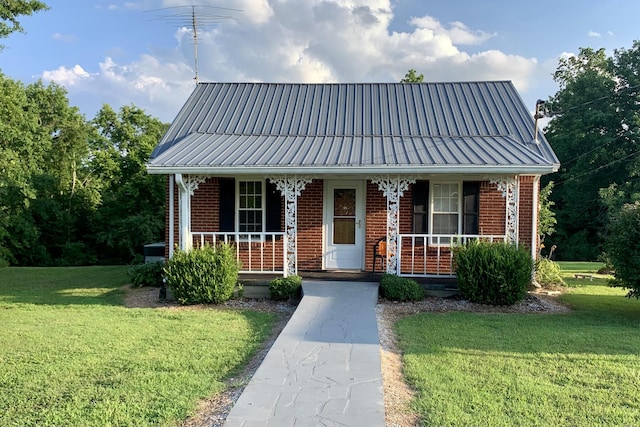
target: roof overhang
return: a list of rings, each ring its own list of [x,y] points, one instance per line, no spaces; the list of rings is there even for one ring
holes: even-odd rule
[[[317,166],[313,167],[299,166],[271,166],[267,167],[251,166],[215,167],[159,166],[147,165],[147,173],[152,174],[159,174],[164,175],[179,174],[222,176],[251,175],[267,176],[272,175],[374,175],[397,174],[459,174],[490,175],[546,175],[557,171],[559,167],[556,163],[547,165],[536,165],[515,167],[514,165],[506,166],[499,165],[441,166],[410,167],[396,166],[380,167],[344,165],[340,166]]]

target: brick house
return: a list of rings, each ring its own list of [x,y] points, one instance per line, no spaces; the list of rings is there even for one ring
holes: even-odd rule
[[[559,162],[510,81],[398,84],[311,84],[199,83],[152,154],[147,166],[148,173],[167,175],[166,256],[170,257],[177,246],[184,250],[207,243],[227,242],[234,246],[244,272],[294,274],[301,270],[319,271],[326,270],[384,271],[411,276],[452,275],[451,246],[457,242],[478,239],[518,242],[530,248],[534,257],[537,250],[537,205],[540,176],[558,170]]]

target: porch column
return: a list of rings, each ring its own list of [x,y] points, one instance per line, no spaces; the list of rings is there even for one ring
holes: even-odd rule
[[[385,175],[387,176],[376,176],[371,178],[372,184],[377,184],[380,191],[382,191],[387,200],[387,239],[386,252],[387,266],[386,273],[396,275],[400,273],[400,267],[398,264],[398,244],[397,237],[399,233],[399,215],[400,199],[411,184],[416,182],[415,177],[395,175],[395,176]]]
[[[180,249],[183,251],[187,251],[192,248],[191,225],[191,217],[190,200],[198,186],[206,180],[206,176],[190,175],[183,176],[183,175],[179,173],[175,175],[175,181],[178,186],[179,194],[179,233]]]
[[[513,177],[503,177],[491,179],[489,183],[496,184],[498,191],[502,191],[502,196],[506,198],[506,214],[505,235],[506,233],[508,243],[518,244],[518,216],[519,180],[517,176]]]
[[[276,185],[276,187],[285,198],[285,232],[284,249],[285,254],[284,277],[297,274],[297,199],[305,188],[313,179],[308,176],[288,176],[278,176],[270,177],[269,180]]]

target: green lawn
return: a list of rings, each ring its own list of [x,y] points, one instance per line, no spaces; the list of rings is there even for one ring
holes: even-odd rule
[[[603,286],[605,279],[577,281],[573,279],[572,288],[560,298],[575,309],[569,314],[481,314],[466,313],[418,314],[401,320],[397,325],[403,355],[405,376],[418,393],[413,405],[426,425],[549,426],[640,425],[640,301],[626,299],[624,290]],[[574,271],[593,272],[600,267],[577,265],[567,275],[573,277]]]
[[[193,413],[199,401],[224,389],[224,380],[238,371],[253,354],[270,332],[274,317],[263,313],[209,309],[130,309],[123,307],[121,286],[127,282],[126,267],[42,268],[0,268],[0,418],[0,426],[120,426],[175,425]]]

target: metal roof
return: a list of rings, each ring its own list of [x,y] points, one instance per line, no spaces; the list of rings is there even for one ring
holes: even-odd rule
[[[548,173],[557,169],[559,162],[542,134],[534,141],[534,120],[510,81],[494,82],[343,84],[199,83],[152,154],[148,166],[149,173],[240,173],[264,172],[279,173],[322,173],[397,172],[409,171],[413,173],[466,172]]]

